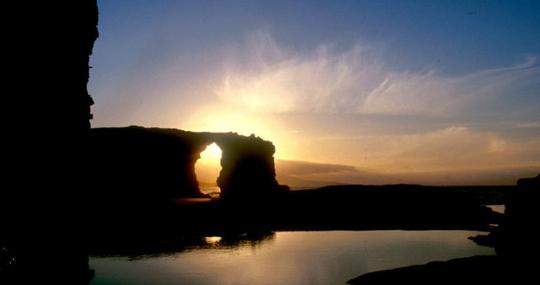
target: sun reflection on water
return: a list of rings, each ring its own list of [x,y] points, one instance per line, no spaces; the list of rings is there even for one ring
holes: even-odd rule
[[[209,237],[204,237],[204,241],[209,245],[216,245],[220,243],[222,239],[222,237],[218,236],[207,236]]]

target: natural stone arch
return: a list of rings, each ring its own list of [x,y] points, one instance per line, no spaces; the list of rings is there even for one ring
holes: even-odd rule
[[[92,148],[91,165],[99,166],[92,170],[91,186],[102,199],[141,201],[160,201],[183,197],[204,197],[199,188],[195,173],[195,164],[205,147],[214,142],[222,149],[221,168],[217,183],[221,190],[221,199],[229,200],[254,199],[284,188],[275,180],[275,169],[273,156],[275,149],[273,144],[253,135],[244,136],[233,133],[191,132],[174,129],[132,127],[121,128],[98,128],[90,130],[90,141]]]

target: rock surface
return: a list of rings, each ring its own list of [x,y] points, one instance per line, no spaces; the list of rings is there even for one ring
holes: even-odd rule
[[[221,165],[222,169],[216,182],[222,192],[221,198],[225,200],[252,199],[260,197],[280,189],[275,177],[275,169],[273,155],[275,151],[273,144],[253,135],[249,137],[231,133],[190,132],[174,129],[131,127],[121,128],[96,128],[90,130],[90,143],[92,147],[91,166],[92,195],[98,194],[99,199],[109,199],[113,201],[120,199],[130,201],[136,200],[157,202],[182,197],[200,197],[205,196],[200,192],[195,172],[195,164],[205,147],[214,142],[222,149]]]
[[[32,284],[52,282],[59,284],[76,284],[80,281],[86,282],[88,277],[88,258],[85,246],[88,212],[85,193],[86,189],[88,155],[87,134],[90,127],[90,106],[92,102],[87,89],[89,74],[89,58],[98,35],[98,16],[97,1],[93,0],[75,1],[6,2],[5,11],[16,19],[5,34],[6,50],[4,61],[6,90],[4,114],[6,114],[7,130],[3,136],[3,181],[0,200],[0,216],[4,217],[0,232],[0,255],[7,251],[14,254],[5,267],[4,259],[0,256],[0,284],[10,284],[11,276],[23,277],[17,284]],[[4,245],[12,250],[4,251]]]
[[[505,209],[505,218],[499,231],[495,233],[495,248],[500,256],[510,259],[516,262],[524,261],[530,258],[536,258],[540,252],[538,245],[540,234],[539,228],[540,220],[538,213],[538,205],[540,202],[540,174],[532,178],[523,178],[518,180],[516,189],[510,192]]]

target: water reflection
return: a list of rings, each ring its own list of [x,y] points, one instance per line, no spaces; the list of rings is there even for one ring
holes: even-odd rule
[[[214,244],[218,245],[222,239],[222,237],[218,236],[211,236],[209,237],[204,237],[205,242],[208,244]]]
[[[96,275],[91,284],[273,284],[344,284],[348,279],[368,272],[424,263],[435,260],[444,260],[475,255],[487,255],[494,254],[492,249],[476,245],[466,238],[479,232],[464,231],[332,231],[330,232],[280,232],[273,234],[238,236],[234,238],[223,236],[211,236],[203,238],[201,244],[189,246],[178,252],[136,259],[121,257],[91,257],[91,265],[96,271]]]
[[[252,233],[224,233],[220,236],[182,236],[160,240],[143,240],[135,239],[121,243],[103,244],[91,249],[91,255],[97,258],[118,257],[122,257],[131,260],[136,260],[169,256],[175,256],[184,252],[201,250],[206,249],[225,249],[248,248],[256,248],[275,239],[276,234],[273,232],[254,232]]]
[[[488,207],[492,210],[498,213],[503,214],[504,214],[505,210],[505,205],[485,205]]]

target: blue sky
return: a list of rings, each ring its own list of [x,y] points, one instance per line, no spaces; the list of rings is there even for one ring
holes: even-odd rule
[[[99,26],[100,36],[94,48],[90,90],[96,102],[94,126],[119,126],[132,124],[212,131],[235,131],[246,134],[255,133],[273,141],[277,147],[276,158],[350,165],[375,172],[400,173],[425,173],[441,171],[510,169],[521,168],[540,170],[540,1],[98,1],[100,12]]]
[[[423,69],[427,66],[436,67],[445,72],[457,73],[508,65],[526,56],[540,52],[540,15],[540,3],[536,1],[147,1],[100,1],[100,27],[104,36],[109,34],[119,38],[99,42],[104,48],[133,56],[136,50],[125,50],[117,42],[147,46],[149,40],[155,40],[160,44],[155,47],[164,59],[180,52],[187,52],[242,39],[246,33],[262,28],[273,34],[276,40],[298,49],[309,49],[322,43],[332,43],[346,48],[357,41],[371,42],[387,50],[390,63],[406,69]]]

